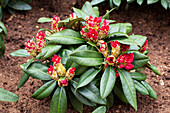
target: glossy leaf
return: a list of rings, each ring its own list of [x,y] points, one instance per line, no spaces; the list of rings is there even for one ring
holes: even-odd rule
[[[88,1],[86,1],[81,10],[88,14],[89,16],[92,15],[94,19],[95,16],[96,18],[97,16],[93,10],[93,9],[91,5]]]
[[[100,69],[96,69],[92,67],[92,68],[89,69],[81,75],[78,83],[77,88],[83,87],[84,86],[90,83],[96,76],[101,70],[101,67]]]
[[[9,1],[10,0],[1,0],[1,4],[3,7],[4,9],[6,7]]]
[[[148,62],[146,66],[154,72],[155,74],[160,75],[161,75],[161,74],[156,67]]]
[[[146,79],[146,75],[143,73],[137,72],[133,72],[135,73],[130,73],[133,79],[141,81],[144,81]]]
[[[32,9],[30,5],[22,1],[9,1],[8,6],[16,10],[31,10]]]
[[[11,56],[16,57],[25,57],[30,56],[30,55],[27,50],[23,49],[20,49],[11,53],[10,54]]]
[[[33,93],[32,97],[36,99],[43,99],[49,96],[50,96],[50,95],[54,89],[56,85],[56,81],[54,80],[52,80],[46,83],[38,89],[38,90]]]
[[[115,84],[116,80],[116,74],[113,67],[112,66],[108,66],[104,72],[101,79],[100,84],[100,94],[102,99],[106,98],[110,93],[112,90]]]
[[[106,111],[106,106],[101,106],[97,108],[91,113],[105,113]]]
[[[26,69],[30,66],[34,59],[35,58],[32,58],[28,60],[27,63],[24,64],[24,68]]]
[[[137,2],[139,5],[143,5],[142,4],[144,0],[137,0]]]
[[[143,86],[145,86],[145,87],[148,91],[149,92],[149,96],[155,99],[157,99],[157,97],[156,93],[149,84],[145,81],[141,81],[141,84],[142,82]]]
[[[104,0],[92,0],[91,3],[91,5],[96,5],[100,3],[106,1]]]
[[[94,66],[101,65],[102,64],[104,59],[102,54],[98,52],[92,51],[86,50],[88,51],[78,51],[71,54],[70,55],[71,60],[72,60],[76,63],[80,65],[87,66]]]
[[[127,0],[128,3],[131,3],[135,1],[136,0]]]
[[[114,102],[114,96],[112,92],[107,96],[106,100],[107,100],[106,106],[108,110],[110,108],[113,106]]]
[[[54,93],[54,94],[51,101],[50,108],[50,113],[65,113],[67,108],[67,99],[66,92],[64,87],[58,87]]]
[[[109,34],[116,32],[122,32],[128,34],[132,31],[132,24],[128,23],[118,23],[114,24],[110,24],[109,27]]]
[[[25,72],[22,76],[21,80],[20,78],[20,83],[18,85],[17,90],[25,84],[29,78],[29,74],[28,76]]]
[[[66,23],[66,27],[67,29],[71,29],[72,27],[73,26],[74,26],[76,22],[81,21],[86,21],[82,18],[77,18],[75,19],[74,19]]]
[[[76,14],[78,18],[82,18],[85,19],[85,17],[90,16],[88,14],[81,10],[73,7],[73,10]]]
[[[4,89],[0,88],[0,101],[4,101],[13,102],[17,102],[19,98],[17,95]]]
[[[48,68],[48,67],[40,63],[34,62],[36,63],[32,63],[26,70],[24,66],[25,65],[20,65],[23,71],[27,74],[33,77],[34,78],[41,80],[51,80],[51,78],[48,74],[47,72]]]
[[[3,13],[2,8],[0,5],[0,20],[2,20]]]
[[[149,95],[149,93],[147,89],[139,82],[136,80],[134,80],[135,87],[138,93],[142,94],[143,95]]]
[[[163,6],[166,10],[168,8],[168,4],[167,0],[161,0],[162,7]]]
[[[53,34],[45,38],[48,39],[50,43],[62,44],[67,45],[76,44],[80,44],[84,43],[84,41],[81,37],[80,33],[77,32],[73,30],[69,29],[64,29],[66,30],[63,30],[59,32]]]
[[[132,64],[134,65],[134,69],[139,68],[145,65],[149,60],[149,58],[145,55],[141,53],[137,52],[134,52],[134,58]]]
[[[7,36],[7,30],[4,24],[0,21],[0,29],[1,27],[4,32],[6,38]]]
[[[40,18],[39,18],[37,22],[40,23],[51,22],[52,20],[52,18],[42,17]]]
[[[75,110],[81,113],[83,113],[83,103],[82,103],[74,96],[75,95],[71,93],[73,92],[68,92],[69,98],[71,103]]]
[[[147,4],[152,4],[158,2],[160,0],[147,0]]]
[[[129,73],[129,72],[123,69],[119,69],[118,67],[118,71],[120,78],[123,90],[124,93],[126,98],[131,105],[133,106],[136,111],[137,111],[137,106],[136,95],[136,91],[135,86],[130,74]]]
[[[0,35],[0,57],[3,57],[5,52],[5,45],[4,40],[1,34]]]
[[[121,2],[121,0],[113,0],[113,2],[118,8],[120,6]]]
[[[97,6],[92,8],[94,9],[93,10],[96,16],[99,17],[99,10]]]
[[[147,38],[146,36],[138,35],[130,35],[129,37],[135,41],[141,48],[145,42]]]

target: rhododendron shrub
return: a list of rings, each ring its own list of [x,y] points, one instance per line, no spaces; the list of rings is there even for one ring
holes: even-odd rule
[[[60,20],[58,16],[54,15],[53,18],[42,17],[37,21],[41,23],[46,22],[51,22],[51,29],[40,29],[35,37],[27,41],[25,49],[18,50],[10,54],[12,56],[33,56],[24,64],[21,67],[24,73],[18,86],[18,89],[23,86],[30,76],[43,81],[44,85],[39,88],[32,96],[33,98],[40,99],[46,98],[50,95],[53,95],[50,107],[50,113],[65,113],[67,106],[67,97],[69,98],[72,105],[77,111],[82,112],[83,110],[83,104],[96,107],[102,105],[94,111],[102,110],[106,112],[106,108],[112,107],[113,105],[114,96],[116,96],[124,102],[129,103],[137,110],[136,91],[143,95],[148,95],[156,99],[157,95],[145,80],[147,76],[142,72],[146,67],[152,70],[157,74],[161,74],[157,71],[156,67],[149,63],[149,59],[146,55],[147,53],[147,39],[145,36],[137,35],[128,35],[132,29],[132,25],[129,23],[113,23],[113,20],[108,20],[108,12],[103,16],[99,16],[99,12],[97,7],[92,7],[88,1],[82,8],[82,10],[73,7],[74,13],[70,14],[70,17],[64,20]]]

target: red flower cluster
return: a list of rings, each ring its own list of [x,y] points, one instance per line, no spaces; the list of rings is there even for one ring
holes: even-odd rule
[[[111,55],[114,55],[112,56],[117,57],[120,53],[120,44],[116,39],[113,43],[113,41],[110,41],[112,49],[111,51]]]
[[[76,67],[73,67],[69,69],[69,73],[72,74],[74,74],[76,69],[74,68]]]
[[[54,55],[52,59],[52,61],[54,64],[55,67],[57,65],[55,64],[61,63],[61,57],[59,55],[57,58],[57,55]]]
[[[134,57],[134,53],[129,53],[131,54],[126,53],[121,55],[117,58],[117,63],[119,64],[119,68],[124,68],[128,70],[132,69],[134,67],[131,63],[133,62]]]
[[[118,46],[120,46],[120,44],[116,39],[113,43],[113,41],[110,41],[112,47],[115,48]]]
[[[52,27],[53,32],[54,31],[57,31],[58,26],[60,19],[58,16],[54,15],[51,23]]]
[[[129,50],[130,45],[122,44],[121,47],[121,51],[124,52]]]
[[[147,39],[140,50],[140,52],[142,52],[143,53],[146,49],[148,42],[148,41]]]
[[[101,20],[102,22],[102,17],[97,18],[96,16],[93,20],[93,18],[90,14],[90,17],[87,17],[85,23],[84,27],[83,25],[80,32],[84,39],[88,41],[91,41],[95,43],[99,40],[97,39],[101,39],[103,38],[108,34],[109,28],[109,22],[108,20],[104,20],[101,27],[100,26]]]

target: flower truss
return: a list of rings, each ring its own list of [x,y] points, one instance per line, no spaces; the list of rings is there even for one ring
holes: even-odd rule
[[[33,56],[26,64],[20,65],[24,73],[18,86],[18,89],[25,84],[30,76],[40,80],[45,84],[33,93],[32,97],[38,99],[44,99],[52,94],[52,98],[50,106],[50,113],[64,113],[67,108],[67,98],[69,98],[72,105],[78,112],[83,112],[83,104],[96,107],[101,106],[93,112],[97,112],[102,109],[104,113],[108,108],[113,107],[113,99],[115,95],[121,100],[132,105],[137,110],[136,92],[137,92],[143,95],[148,95],[156,99],[157,95],[151,87],[146,81],[146,75],[141,72],[148,68],[152,70],[157,74],[160,75],[156,67],[149,63],[149,59],[147,56],[147,46],[148,42],[146,36],[136,35],[128,35],[132,29],[132,25],[129,23],[112,23],[115,21],[107,19],[109,15],[108,11],[104,16],[99,16],[99,12],[97,7],[93,8],[87,1],[81,10],[73,7],[74,13],[70,14],[70,17],[64,20],[60,20],[58,16],[54,15],[53,18],[48,18],[42,17],[37,21],[41,23],[46,22],[51,22],[51,29],[41,29],[34,38],[26,42],[26,49],[17,50],[9,55],[14,56]]]

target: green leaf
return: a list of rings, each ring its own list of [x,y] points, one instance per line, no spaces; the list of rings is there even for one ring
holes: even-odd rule
[[[0,29],[1,27],[4,32],[6,38],[7,36],[7,30],[4,24],[0,21]]]
[[[121,0],[113,0],[113,2],[118,8],[120,6],[121,2]]]
[[[135,1],[136,0],[127,0],[128,3],[131,3]]]
[[[110,93],[112,90],[115,84],[116,80],[116,74],[113,67],[112,66],[108,66],[104,72],[101,79],[100,84],[100,94],[102,99],[106,98]]]
[[[149,96],[155,99],[157,99],[157,97],[156,93],[149,84],[145,81],[141,81],[141,84],[142,82],[143,86],[145,86],[145,87],[148,91],[149,92]]]
[[[23,49],[21,49],[16,51],[15,51],[9,54],[12,56],[15,57],[25,57],[30,56],[30,55],[27,50]]]
[[[134,83],[132,78],[131,77],[131,76],[128,71],[127,71],[123,69],[120,70],[118,67],[118,71],[122,85],[123,91],[125,95],[125,96],[129,103],[133,106],[136,111],[137,111],[137,106],[136,95],[136,91]]]
[[[77,86],[77,89],[86,85],[90,83],[96,76],[101,70],[103,68],[97,69],[96,69],[92,67],[92,68],[89,69],[81,75]]]
[[[134,81],[135,87],[138,93],[142,94],[143,95],[149,95],[149,93],[147,89],[139,82],[135,80]]]
[[[6,7],[9,1],[10,0],[1,0],[1,4],[3,7],[4,9]]]
[[[163,6],[166,10],[168,8],[168,4],[167,0],[161,0],[162,7]]]
[[[48,58],[52,56],[59,51],[62,46],[60,45],[48,45],[43,48],[42,49],[42,53],[41,53],[36,57],[40,57],[40,56],[44,59]]]
[[[96,18],[97,16],[93,10],[93,9],[91,5],[88,1],[86,1],[81,10],[88,14],[89,16],[92,15],[94,19],[95,16]]]
[[[152,4],[158,2],[160,0],[147,0],[147,4]]]
[[[101,106],[97,108],[91,113],[105,113],[106,111],[106,106]]]
[[[66,23],[66,28],[68,29],[72,29],[72,26],[76,26],[75,25],[76,22],[85,21],[83,18],[78,18],[74,19]]]
[[[3,57],[5,52],[5,45],[4,40],[1,34],[0,35],[0,57]]]
[[[130,73],[133,79],[141,81],[144,81],[146,79],[146,75],[143,73],[137,72],[133,72],[135,73]]]
[[[70,21],[70,17],[68,18],[64,19],[66,20],[62,20],[59,22],[69,22]]]
[[[53,34],[45,38],[48,39],[50,43],[62,44],[67,45],[77,44],[81,44],[85,42],[84,41],[81,37],[80,33],[77,32],[73,30],[69,29],[64,29],[66,30],[63,30],[59,32]]]
[[[92,84],[88,84],[87,86],[77,89],[76,92],[78,92],[85,97],[90,100],[96,103],[101,104],[106,104],[105,101],[100,98],[99,89],[95,86]],[[74,88],[78,87],[77,86],[77,83],[76,82],[72,80],[71,82]]]
[[[137,2],[140,6],[142,4],[144,0],[137,0]]]
[[[80,65],[87,66],[93,66],[102,65],[102,64],[104,60],[103,55],[101,53],[94,51],[87,50],[85,51],[78,51],[70,54],[70,56],[71,60],[72,60],[76,63]]]
[[[114,96],[112,92],[107,96],[106,100],[107,100],[106,106],[108,110],[109,109],[113,106],[114,102]]]
[[[73,7],[73,10],[76,14],[78,18],[82,18],[85,19],[85,17],[90,16],[88,14],[81,10]]]
[[[40,18],[39,18],[37,22],[40,23],[51,22],[52,20],[52,18],[42,17]]]
[[[93,10],[96,16],[99,17],[99,10],[97,6],[96,6],[92,8],[94,9]]]
[[[158,71],[158,70],[154,65],[150,64],[150,63],[149,61],[146,65],[148,68],[152,70],[155,74],[160,75],[162,74]]]
[[[67,99],[66,92],[64,88],[65,87],[58,87],[55,92],[52,98],[50,106],[50,113],[65,113],[67,108]]]
[[[32,9],[30,5],[22,1],[9,1],[8,6],[16,10],[31,10]]]
[[[121,86],[117,83],[116,83],[114,87],[114,92],[120,100],[121,100],[126,103],[128,103],[128,100],[126,98]]]
[[[28,76],[25,72],[22,76],[21,80],[20,78],[20,83],[18,85],[17,90],[25,84],[29,78],[29,74]]]
[[[50,96],[50,95],[54,89],[56,85],[56,81],[54,80],[52,80],[46,83],[38,89],[38,90],[33,93],[32,97],[36,99],[43,99],[49,96]]]
[[[100,3],[106,1],[104,0],[92,0],[91,3],[91,5],[96,5]]]
[[[130,35],[129,37],[135,41],[141,48],[145,42],[147,38],[146,36],[138,35]]]
[[[20,66],[25,73],[33,77],[34,78],[41,80],[51,80],[51,78],[48,74],[47,72],[48,68],[48,67],[40,63],[34,62],[36,63],[32,63],[26,70],[24,66],[25,65],[20,65]]]
[[[73,92],[68,92],[69,98],[71,103],[75,110],[76,110],[81,113],[83,113],[83,103],[82,103],[74,96],[75,95],[71,93]]]
[[[0,101],[4,101],[13,102],[17,102],[19,98],[16,94],[13,93],[8,91],[1,88],[0,89]]]
[[[134,69],[139,68],[145,65],[149,60],[149,58],[145,55],[141,53],[137,52],[134,52],[134,58],[132,64],[134,65]]]
[[[31,60],[30,58],[28,62],[24,64],[24,68],[26,69],[30,66],[34,59],[35,58],[31,58]]]
[[[132,31],[132,24],[128,23],[118,23],[114,24],[110,24],[109,27],[109,34],[116,32],[122,32],[128,34]]]
[[[0,5],[0,20],[2,20],[3,13],[2,8]]]

